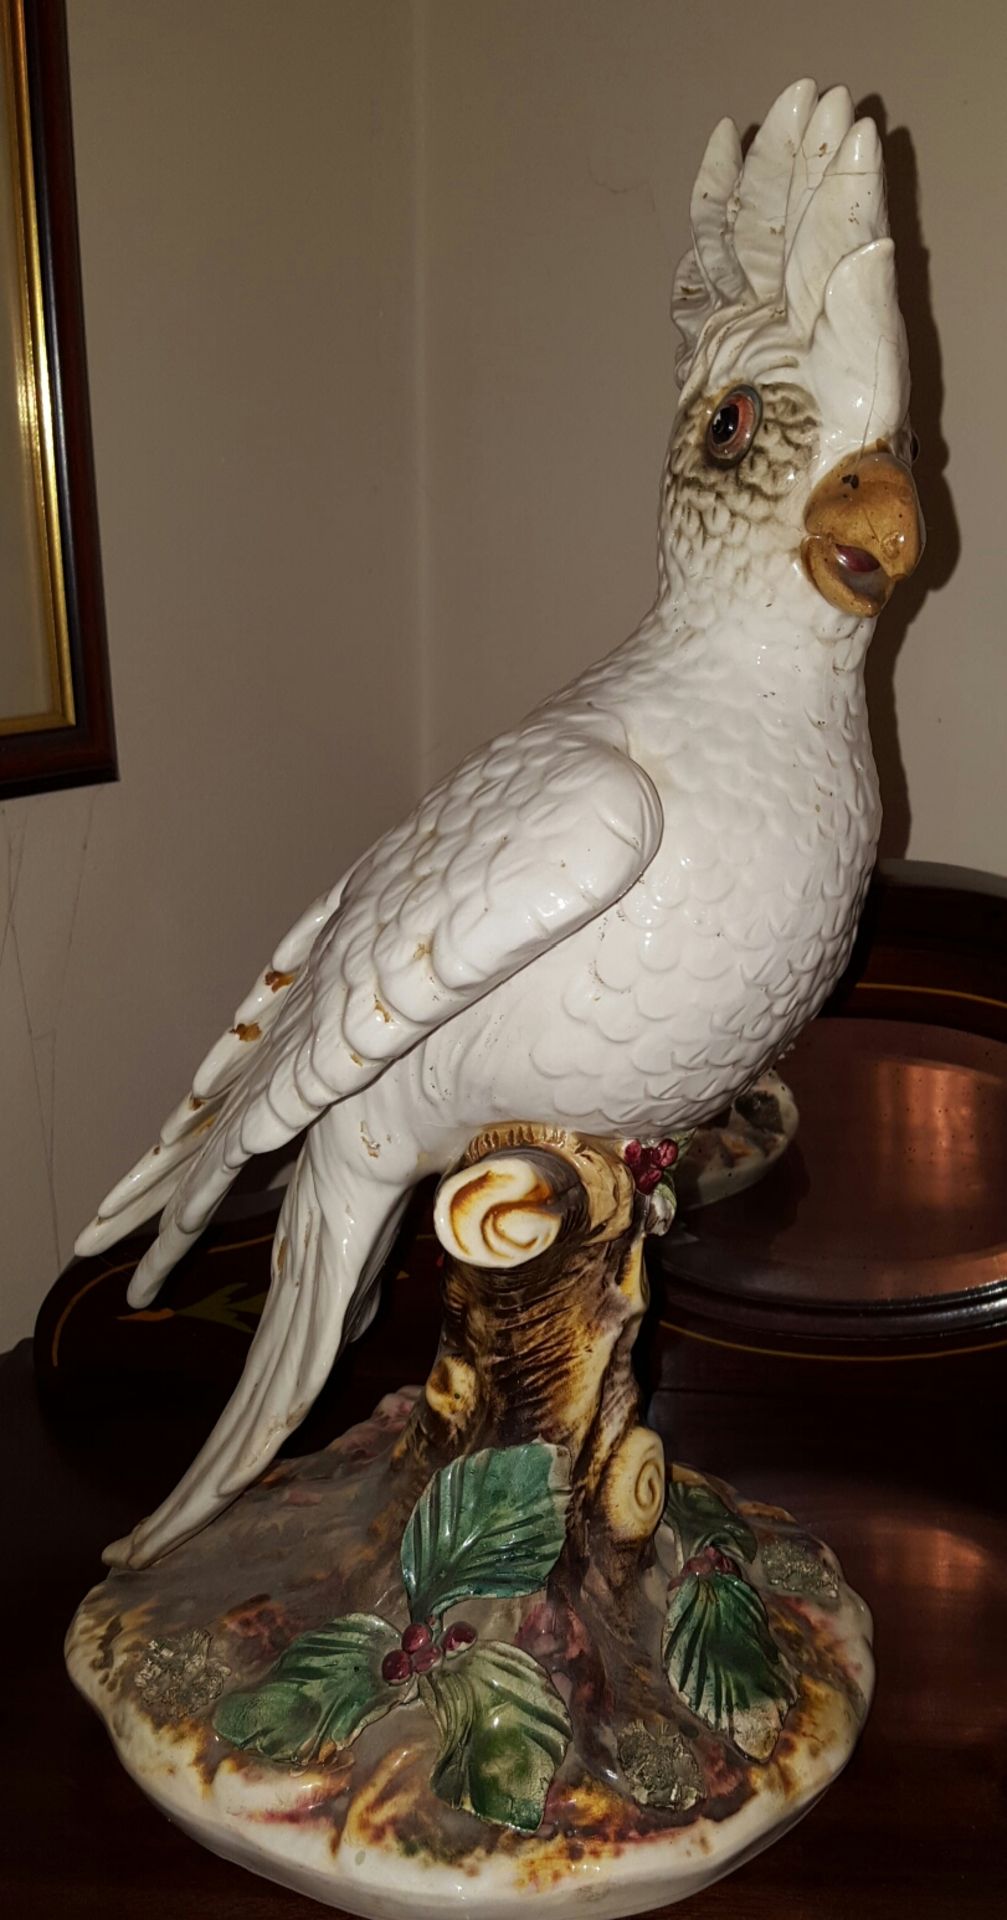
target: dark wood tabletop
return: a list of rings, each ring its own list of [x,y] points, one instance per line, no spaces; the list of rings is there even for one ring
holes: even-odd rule
[[[672,1330],[673,1302],[658,1297],[640,1341],[641,1373],[672,1455],[720,1474],[748,1495],[783,1502],[831,1543],[875,1613],[878,1690],[861,1744],[847,1772],[795,1830],[735,1874],[675,1910],[685,1919],[780,1920],[990,1920],[1007,1912],[1005,1810],[1007,1775],[1007,1524],[1003,1502],[1005,1348],[994,1344],[979,1354],[856,1362],[754,1354]],[[100,1574],[99,1549],[152,1507],[187,1463],[229,1388],[179,1371],[176,1387],[152,1376],[148,1391],[117,1396],[98,1373],[89,1397],[83,1364],[73,1394],[40,1399],[28,1343],[6,1358],[0,1376],[6,1454],[2,1644],[6,1663],[3,1768],[5,1911],[15,1920],[176,1920],[277,1920],[320,1911],[303,1898],[220,1861],[192,1842],[149,1805],[116,1761],[103,1728],[64,1676],[60,1643],[77,1601]],[[296,1450],[320,1445],[371,1408],[383,1390],[422,1378],[437,1336],[437,1284],[431,1262],[411,1272],[398,1255],[377,1322],[340,1363]],[[262,1232],[248,1231],[240,1261],[248,1287],[262,1289],[268,1252]]]

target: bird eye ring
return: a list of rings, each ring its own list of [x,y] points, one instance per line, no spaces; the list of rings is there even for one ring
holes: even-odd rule
[[[707,425],[705,444],[707,458],[714,465],[726,468],[737,465],[749,451],[762,417],[761,399],[756,389],[745,384],[730,390],[716,405]]]

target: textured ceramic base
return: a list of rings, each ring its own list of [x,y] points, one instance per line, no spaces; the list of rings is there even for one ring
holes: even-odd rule
[[[697,1130],[675,1175],[679,1209],[686,1212],[715,1204],[760,1182],[788,1149],[798,1130],[799,1114],[791,1089],[774,1070],[765,1072],[719,1120]]]
[[[594,1593],[588,1568],[573,1606],[545,1591],[506,1601],[469,1597],[461,1610],[484,1644],[503,1641],[533,1657],[567,1705],[574,1734],[550,1786],[539,1830],[523,1833],[445,1804],[431,1789],[439,1734],[416,1689],[355,1738],[303,1767],[278,1766],[236,1749],[213,1730],[212,1715],[229,1691],[256,1685],[294,1638],[358,1607],[386,1616],[397,1633],[406,1621],[398,1561],[399,1523],[384,1527],[382,1516],[408,1513],[416,1488],[403,1486],[400,1439],[417,1394],[407,1389],[324,1453],[278,1467],[207,1530],[147,1571],[114,1573],[84,1600],[67,1638],[70,1674],[104,1718],[124,1766],[159,1807],[211,1850],[328,1904],[368,1916],[437,1916],[452,1908],[502,1916],[531,1899],[553,1910],[587,1899],[600,1920],[682,1900],[751,1856],[799,1819],[847,1761],[866,1713],[872,1682],[868,1609],[844,1584],[835,1558],[782,1512],[740,1500],[718,1482],[669,1467],[669,1501],[642,1588],[613,1620],[610,1593]],[[794,1680],[795,1696],[768,1759],[752,1760],[674,1698],[659,1664],[667,1594],[724,1499],[731,1503],[732,1551],[742,1551]],[[757,1749],[763,1735],[749,1723],[743,1737]]]

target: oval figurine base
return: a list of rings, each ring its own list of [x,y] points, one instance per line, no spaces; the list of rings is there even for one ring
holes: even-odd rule
[[[425,1388],[403,1390],[322,1453],[275,1466],[206,1529],[144,1566],[142,1530],[115,1548],[116,1570],[86,1598],[69,1632],[68,1659],[73,1680],[100,1711],[129,1773],[170,1816],[212,1849],[334,1906],[372,1916],[437,1916],[449,1907],[501,1916],[531,1897],[561,1911],[588,1890],[598,1916],[617,1916],[686,1898],[791,1826],[841,1770],[860,1731],[872,1687],[869,1616],[830,1552],[784,1512],[741,1500],[725,1484],[666,1461],[660,1439],[641,1423],[630,1352],[648,1301],[642,1239],[671,1223],[679,1141],[615,1143],[525,1122],[481,1133],[439,1189],[434,1225],[446,1251],[442,1345]]]
[[[348,1432],[330,1450],[276,1469],[208,1529],[149,1570],[113,1573],[86,1597],[70,1630],[67,1659],[74,1681],[103,1717],[126,1770],[161,1809],[210,1850],[327,1904],[370,1916],[438,1916],[451,1909],[503,1916],[532,1899],[554,1912],[576,1905],[589,1886],[593,1910],[602,1920],[680,1901],[742,1863],[801,1818],[846,1763],[861,1727],[872,1687],[869,1613],[845,1584],[834,1556],[781,1511],[744,1501],[719,1482],[669,1466],[667,1503],[629,1648],[616,1620],[602,1620],[586,1592],[575,1610],[540,1590],[516,1600],[468,1599],[449,1614],[477,1627],[477,1640],[442,1663],[457,1674],[482,1646],[505,1643],[529,1654],[565,1700],[573,1735],[548,1790],[538,1831],[521,1831],[449,1805],[431,1786],[441,1746],[439,1726],[414,1685],[346,1749],[324,1750],[300,1766],[236,1749],[212,1724],[224,1698],[270,1671],[291,1640],[367,1603],[390,1621],[392,1646],[408,1619],[404,1592],[372,1525],[389,1492],[398,1505],[396,1450],[419,1396],[413,1388],[382,1402],[371,1421]],[[766,1608],[797,1688],[767,1758],[756,1759],[687,1710],[669,1689],[661,1705],[639,1680],[640,1651],[659,1647],[667,1592],[688,1559],[716,1566],[729,1555],[714,1546],[686,1555],[711,1530],[731,1549]],[[759,1725],[733,1731],[758,1745]],[[697,1589],[713,1574],[685,1575]]]

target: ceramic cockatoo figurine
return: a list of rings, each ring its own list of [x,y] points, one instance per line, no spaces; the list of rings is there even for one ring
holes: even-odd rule
[[[450,1168],[476,1127],[523,1117],[646,1146],[699,1125],[750,1084],[816,1012],[846,961],[875,853],[880,809],[865,706],[864,661],[879,610],[917,561],[924,536],[909,463],[908,372],[878,136],[871,120],[855,120],[848,92],[798,81],[777,99],[744,160],[734,123],[724,119],[711,137],[691,200],[692,244],[674,280],[681,392],[661,487],[658,598],[636,634],[516,727],[473,753],[311,907],[281,943],[147,1155],[110,1193],[77,1249],[94,1255],[163,1207],[159,1232],[129,1288],[133,1305],[148,1303],[250,1158],[305,1135],[276,1230],[269,1299],[237,1391],[201,1453],[168,1501],[107,1555],[114,1564],[144,1566],[196,1530],[262,1471],[318,1394],[341,1343],[370,1318],[373,1283],[408,1195],[421,1176]]]

